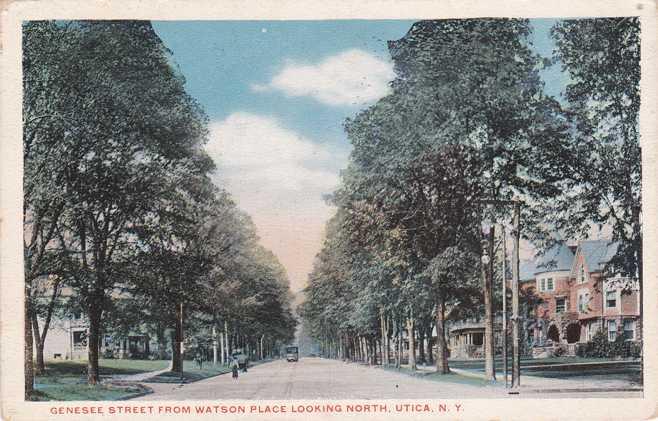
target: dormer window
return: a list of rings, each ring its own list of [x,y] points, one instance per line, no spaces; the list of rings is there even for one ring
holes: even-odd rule
[[[585,271],[584,264],[580,266],[580,270],[577,279],[578,283],[582,283],[586,282],[586,275]]]

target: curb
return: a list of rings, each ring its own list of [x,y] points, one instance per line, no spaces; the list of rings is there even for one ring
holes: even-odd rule
[[[189,384],[208,379],[216,377],[222,375],[231,373],[231,371],[224,372],[218,373],[205,377],[191,380],[185,377],[181,383],[180,377],[172,377],[172,381],[149,381],[149,379],[145,379],[135,383],[141,383],[141,382],[145,383],[164,384]]]
[[[584,393],[607,392],[642,392],[645,390],[642,388],[626,388],[620,387],[616,388],[580,388],[572,389],[574,388],[556,389],[521,389],[519,393],[577,393],[579,392]]]

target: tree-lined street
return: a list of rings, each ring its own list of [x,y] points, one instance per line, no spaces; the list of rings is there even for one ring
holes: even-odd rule
[[[254,367],[234,381],[228,374],[194,383],[182,385],[168,385],[148,384],[156,393],[138,398],[140,400],[166,400],[199,399],[209,400],[230,399],[394,399],[470,396],[477,394],[488,397],[502,396],[505,392],[502,390],[466,384],[433,382],[385,370],[359,365],[318,358],[302,358],[297,364],[279,360]]]
[[[247,89],[251,95],[309,96],[324,106],[346,105],[349,112],[340,132],[343,149],[313,142],[272,120],[240,110],[212,121],[199,99],[188,92],[188,76],[201,78],[199,68],[185,76],[175,54],[148,21],[28,21],[23,26],[24,138],[25,399],[51,399],[47,390],[75,390],[78,373],[58,372],[63,360],[85,360],[84,382],[100,393],[123,366],[104,378],[99,361],[138,359],[171,362],[150,377],[141,370],[132,373],[156,392],[141,399],[254,399],[504,397],[498,356],[513,354],[516,375],[522,352],[527,376],[533,376],[530,358],[598,358],[604,363],[623,358],[621,386],[641,384],[642,333],[642,209],[639,129],[639,20],[635,18],[553,20],[542,41],[555,47],[542,55],[533,45],[535,27],[530,19],[451,19],[411,22],[405,35],[388,43],[385,60],[351,49],[307,66],[287,58],[268,83],[247,79],[230,86],[239,106]],[[520,382],[522,391],[595,389],[600,384],[614,385],[593,367],[570,364]],[[369,85],[354,98],[337,93],[345,86],[335,86],[324,93],[294,83],[329,80],[350,87],[353,62],[378,68],[379,91]],[[534,268],[519,287],[521,240],[534,261],[560,246],[566,256],[557,276],[556,261]],[[298,324],[321,358],[304,358],[297,364],[278,360],[286,346],[302,343]],[[223,73],[247,71],[252,62],[231,63],[218,46],[211,67],[221,69],[208,92],[223,84]],[[224,374],[234,361],[262,362],[235,380]],[[553,66],[560,68],[559,95],[549,90],[542,73]],[[299,291],[291,290],[291,273],[305,268],[294,259],[310,256]],[[241,36],[261,40],[269,29],[228,32],[228,44]],[[301,205],[305,194],[325,198],[329,209]],[[453,361],[461,344],[476,364]],[[60,349],[44,352],[56,324]],[[326,228],[316,243],[306,230],[313,223]],[[315,158],[340,161],[340,177]],[[463,337],[451,336],[451,323],[465,322]],[[285,240],[296,235],[303,250],[287,249]],[[196,95],[214,104],[226,98],[205,92]],[[282,223],[280,208],[295,208],[294,217]],[[586,367],[578,380],[559,372]],[[605,244],[593,251],[580,246],[591,239]],[[303,111],[287,113],[318,117],[303,101]],[[258,200],[241,200],[247,185]],[[269,182],[282,185],[282,194],[272,194]],[[497,315],[512,323],[497,326]],[[505,239],[513,239],[512,254]]]
[[[279,360],[255,366],[246,373],[242,373],[236,382],[228,374],[184,385],[146,383],[155,392],[135,399],[148,401],[167,400],[210,400],[215,401],[224,399],[247,400],[333,399],[375,400],[384,399],[489,398],[503,398],[508,396],[507,391],[502,385],[486,386],[484,380],[460,375],[452,375],[441,379],[431,375],[431,370],[422,372],[420,376],[411,376],[406,373],[358,364],[318,358],[302,358],[297,364]],[[562,397],[639,397],[643,392],[630,390],[630,383],[610,381],[606,383],[594,378],[568,379],[553,379],[538,377],[527,378],[522,390],[522,397],[535,399],[541,391],[563,389]],[[614,387],[628,390],[604,391]],[[592,388],[599,389],[593,395]]]

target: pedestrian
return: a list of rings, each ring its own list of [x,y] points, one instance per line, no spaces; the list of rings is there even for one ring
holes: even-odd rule
[[[195,360],[200,370],[202,369],[203,361],[203,357],[200,351],[197,351],[196,355],[195,356]]]
[[[232,364],[232,377],[235,381],[236,380],[238,379],[239,365],[237,358],[234,358]]]

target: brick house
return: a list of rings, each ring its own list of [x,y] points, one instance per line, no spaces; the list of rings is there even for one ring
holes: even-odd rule
[[[527,271],[521,278],[521,288],[527,301],[526,310],[525,334],[527,342],[534,356],[541,356],[546,352],[545,348],[561,344],[566,345],[569,354],[575,353],[576,344],[589,341],[601,328],[605,331],[609,340],[614,341],[619,334],[630,341],[641,340],[641,326],[638,284],[636,280],[617,276],[605,276],[605,266],[616,253],[618,244],[605,240],[579,241],[575,246],[560,245],[547,252],[543,257],[536,262],[532,277]]]
[[[611,342],[621,335],[628,341],[641,341],[641,324],[638,283],[634,280],[617,276],[606,276],[604,270],[606,265],[616,253],[618,244],[605,240],[586,240],[573,245],[560,244],[534,260],[524,260],[520,262],[521,324],[524,354],[539,358],[550,356],[557,346],[566,348],[567,354],[575,355],[577,344],[588,342],[602,328]],[[447,322],[448,340],[452,358],[465,359],[483,357],[484,324],[482,320],[456,320]],[[496,350],[500,351],[502,340],[501,314],[497,314],[494,325]]]

